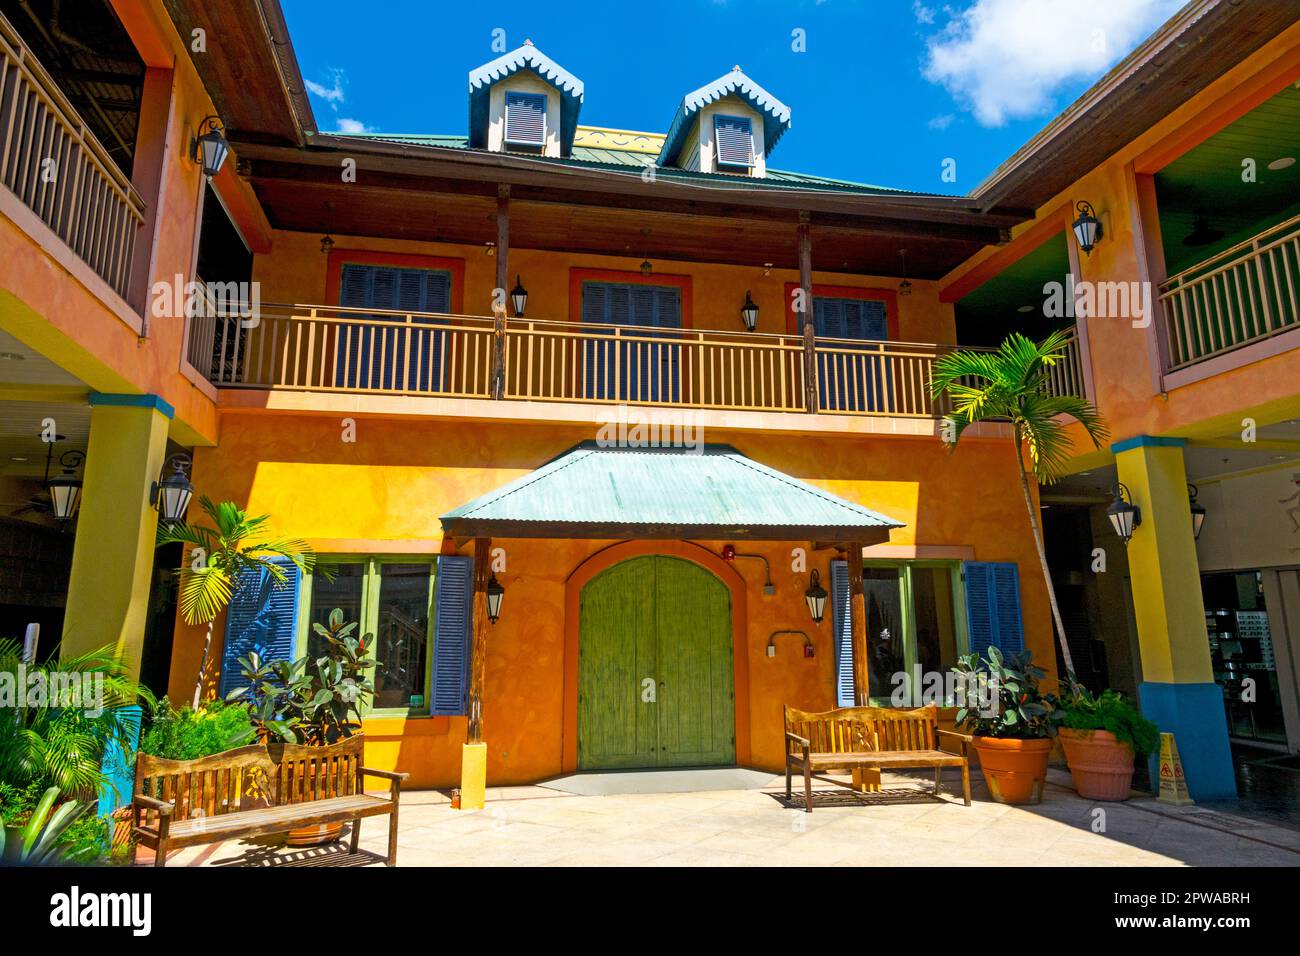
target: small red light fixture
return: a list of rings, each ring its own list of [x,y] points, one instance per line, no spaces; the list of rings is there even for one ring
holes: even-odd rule
[[[733,562],[736,556],[736,550],[733,544],[726,544],[721,550],[721,558],[727,562]]]

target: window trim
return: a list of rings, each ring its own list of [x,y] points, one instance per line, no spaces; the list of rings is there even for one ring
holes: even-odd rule
[[[571,267],[569,274],[569,322],[582,324],[583,286],[589,282],[678,287],[680,293],[681,329],[694,328],[692,279],[690,275],[671,274],[660,274],[642,275],[639,270],[631,271]]]
[[[316,556],[317,566],[364,565],[361,597],[362,619],[358,629],[361,634],[377,634],[381,569],[384,564],[429,565],[428,617],[426,628],[426,664],[423,685],[424,704],[419,707],[396,708],[392,707],[375,707],[373,701],[360,710],[362,719],[401,718],[433,718],[430,707],[434,669],[433,650],[435,589],[437,572],[437,555],[385,553],[381,554],[329,554]],[[294,658],[299,658],[306,654],[311,628],[310,613],[316,570],[302,574],[299,589],[298,628],[294,644]],[[376,662],[377,640],[373,640],[365,656],[372,662]]]
[[[507,146],[518,146],[530,149],[545,150],[547,139],[549,106],[548,97],[545,93],[523,90],[505,90],[502,107],[502,141]],[[512,97],[522,99],[541,100],[542,122],[541,139],[537,141],[512,139],[510,135],[510,105]]]
[[[735,114],[716,112],[712,114],[713,120],[713,158],[715,167],[724,171],[737,170],[753,170],[757,164],[755,138],[752,118]],[[745,123],[748,127],[749,142],[748,161],[744,163],[737,163],[725,161],[721,158],[718,130],[718,120],[732,120]]]
[[[813,298],[837,298],[870,301],[882,301],[885,306],[886,319],[889,341],[895,342],[905,341],[900,333],[898,310],[898,298],[896,290],[888,288],[870,287],[852,287],[829,285],[814,283],[811,292]],[[801,334],[799,323],[800,315],[793,310],[793,292],[801,287],[797,281],[785,282],[785,302],[787,333],[793,335]]]
[[[442,257],[389,252],[354,248],[336,249],[330,251],[327,262],[325,304],[337,308],[341,293],[342,268],[344,264],[385,266],[451,272],[451,314],[464,316],[465,274],[465,262],[463,258]]]

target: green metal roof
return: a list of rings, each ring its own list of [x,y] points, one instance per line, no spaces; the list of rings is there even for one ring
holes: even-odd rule
[[[618,539],[661,538],[747,539],[877,543],[888,540],[889,530],[903,524],[749,459],[729,445],[706,445],[699,449],[601,447],[597,441],[587,441],[529,473],[440,517],[445,532],[454,537],[600,538]]]
[[[646,152],[574,145],[568,157],[529,156],[533,160],[555,164],[607,169],[616,172],[640,171],[646,168],[654,168],[659,178],[707,181],[714,184],[739,188],[796,188],[835,192],[878,193],[905,195],[926,195],[912,191],[768,168],[765,178],[754,178],[725,174],[707,173],[657,165],[657,155]],[[410,145],[460,149],[478,152],[486,151],[469,146],[467,137],[442,134],[407,134],[366,133],[347,135],[351,137]]]

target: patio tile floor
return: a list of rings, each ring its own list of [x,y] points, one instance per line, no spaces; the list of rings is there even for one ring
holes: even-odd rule
[[[493,787],[483,812],[452,812],[445,795],[434,790],[403,794],[398,841],[400,866],[761,866],[786,865],[1273,866],[1300,866],[1300,832],[1265,818],[1217,809],[1166,807],[1145,796],[1120,804],[1094,804],[1068,789],[1068,775],[1056,771],[1040,806],[1010,807],[991,802],[974,773],[974,805],[968,809],[952,796],[954,780],[946,778],[942,802],[928,794],[933,780],[887,773],[884,795],[864,797],[823,784],[816,786],[813,814],[803,813],[797,788],[793,807],[785,807],[783,787],[705,792],[580,796],[539,787]],[[387,847],[387,820],[377,819],[363,823],[359,857],[348,857],[345,844],[298,850],[240,841],[176,851],[168,866],[380,866]],[[1104,809],[1104,832],[1094,832],[1095,809]]]

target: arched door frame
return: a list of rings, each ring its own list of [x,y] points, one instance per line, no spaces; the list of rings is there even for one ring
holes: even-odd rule
[[[737,766],[749,766],[751,758],[749,677],[747,633],[747,595],[745,582],[735,569],[713,552],[699,545],[682,541],[622,541],[592,554],[569,575],[565,587],[565,643],[562,736],[562,772],[571,773],[578,769],[578,710],[580,601],[583,588],[600,573],[621,562],[636,557],[659,555],[684,559],[710,572],[728,588],[731,596],[731,610],[736,751]]]

